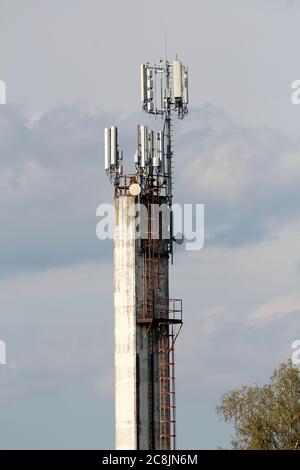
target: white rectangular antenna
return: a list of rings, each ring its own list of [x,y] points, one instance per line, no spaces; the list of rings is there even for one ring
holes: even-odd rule
[[[163,133],[162,131],[158,131],[156,135],[156,142],[157,156],[159,163],[160,168],[162,173],[164,173],[165,169],[164,161],[163,142]]]
[[[154,150],[153,148],[152,166],[154,167],[158,167],[160,166],[159,151],[159,141],[158,136],[159,132],[156,132],[155,135]],[[154,140],[154,135],[153,137],[153,142]]]
[[[154,97],[154,90],[153,92],[154,85],[153,76],[153,72],[151,69],[147,68],[147,110],[149,111],[153,111],[154,109],[154,105],[153,101]]]
[[[148,130],[147,126],[139,126],[140,133],[141,151],[141,167],[145,167],[148,161]]]
[[[6,102],[6,83],[4,81],[0,80],[0,104],[4,104],[5,106]]]
[[[117,127],[113,126],[110,129],[111,143],[110,162],[110,163],[112,166],[116,165],[117,159]]]
[[[167,101],[170,97],[171,99],[171,92],[169,80],[169,76],[166,68],[165,68],[162,74],[161,81],[161,88],[162,86],[161,94],[161,98],[162,102],[161,103],[161,107],[162,109],[166,109],[167,105]]]
[[[180,60],[176,58],[173,62],[173,70],[174,90],[174,98],[182,98],[182,64]]]
[[[144,103],[146,101],[147,97],[147,66],[143,64],[140,66],[141,78],[141,101]]]
[[[141,159],[141,127],[139,124],[137,127],[137,163],[140,163]]]
[[[110,168],[111,160],[110,162],[111,154],[111,141],[110,130],[109,128],[105,128],[104,133],[104,153],[105,161],[105,170],[107,170]]]
[[[188,104],[189,100],[188,83],[188,68],[189,67],[185,66],[183,68],[183,102],[184,104]]]
[[[154,131],[152,130],[151,129],[148,133],[148,157],[149,163],[152,159],[154,154]]]

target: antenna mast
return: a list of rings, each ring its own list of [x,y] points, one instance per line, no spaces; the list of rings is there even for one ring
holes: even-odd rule
[[[166,59],[152,65],[148,63],[141,65],[141,99],[143,111],[155,117],[161,116],[163,123],[161,130],[155,131],[142,124],[137,126],[137,149],[134,155],[134,173],[123,174],[123,152],[119,149],[117,127],[105,128],[104,138],[105,146],[105,171],[114,184],[116,232],[114,245],[115,253],[115,313],[116,415],[116,446],[120,449],[132,448],[176,450],[175,373],[174,345],[182,325],[182,300],[169,298],[169,258],[173,263],[173,243],[179,240],[173,233],[172,206],[173,192],[173,116],[183,119],[188,113],[188,69],[177,56],[171,63]],[[132,208],[136,203],[145,206],[147,210],[146,220],[141,218],[142,233],[147,234],[141,239],[132,241],[124,240],[121,235],[131,230],[128,222]],[[158,211],[163,205],[167,206],[168,216]],[[163,235],[163,227],[168,226],[167,236]]]

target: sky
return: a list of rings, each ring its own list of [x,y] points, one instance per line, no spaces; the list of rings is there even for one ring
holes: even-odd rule
[[[199,252],[177,250],[171,272],[171,297],[183,298],[184,327],[177,342],[176,359],[178,448],[195,449],[229,448],[232,428],[219,420],[214,409],[225,392],[244,384],[265,383],[274,368],[292,354],[291,343],[299,338],[300,218],[299,205],[300,171],[299,106],[291,103],[291,83],[300,78],[299,41],[300,4],[290,0],[229,0],[147,1],[105,2],[93,0],[28,1],[0,0],[0,80],[6,81],[7,105],[0,105],[0,337],[7,345],[7,365],[0,365],[0,449],[114,448],[113,347],[113,242],[96,239],[96,208],[102,202],[112,202],[113,192],[103,170],[103,127],[114,124],[119,127],[121,145],[130,166],[136,140],[136,124],[150,122],[140,107],[139,64],[178,54],[190,69],[190,107],[188,117],[175,125],[176,202],[205,204],[205,247]]]

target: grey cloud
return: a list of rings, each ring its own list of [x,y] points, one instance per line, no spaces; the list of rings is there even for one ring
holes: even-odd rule
[[[48,113],[36,116],[30,121],[20,109],[8,106],[1,114],[0,175],[1,200],[0,204],[2,228],[0,235],[1,246],[0,257],[2,274],[44,268],[96,259],[113,253],[111,241],[100,242],[96,239],[95,230],[97,221],[95,214],[97,205],[102,202],[112,202],[112,189],[103,170],[103,127],[115,123],[119,125],[120,145],[124,150],[126,170],[132,170],[132,157],[136,143],[136,125],[145,121],[145,116],[139,113],[126,117],[106,114],[100,111],[75,105],[56,109]],[[187,122],[176,122],[175,159],[176,201],[185,202],[204,202],[206,209],[206,244],[238,245],[254,243],[274,234],[279,226],[299,218],[298,197],[300,178],[300,143],[273,129],[248,128],[240,126],[227,117],[224,111],[206,103],[201,109],[191,109]],[[159,127],[160,122],[153,125]]]
[[[53,269],[44,272],[26,273],[6,280],[0,279],[0,307],[1,315],[0,336],[7,344],[7,365],[0,369],[0,392],[1,410],[0,449],[45,448],[113,448],[113,396],[106,378],[110,373],[113,363],[113,280],[112,265],[103,263],[86,264],[76,267]]]
[[[85,259],[94,259],[103,255],[111,250],[111,243],[98,241],[95,234],[96,222],[96,207],[101,202],[111,201],[112,190],[103,172],[102,159],[102,137],[104,125],[112,119],[99,112],[89,113],[75,106],[57,109],[39,118],[30,129],[25,115],[20,110],[8,107],[1,112],[0,175],[1,201],[0,206],[1,215],[0,254],[2,273],[22,270],[41,269],[50,266],[75,263]]]
[[[177,200],[204,202],[206,209],[206,225],[207,243],[237,246],[241,244],[255,243],[273,235],[283,226],[299,218],[300,214],[298,202],[300,178],[300,141],[287,136],[283,133],[269,128],[259,128],[243,127],[230,120],[223,111],[217,109],[210,105],[206,105],[199,109],[190,112],[191,119],[190,130],[185,133],[183,125],[178,142],[178,149],[176,153],[176,169],[179,176]]]
[[[30,273],[0,282],[1,331],[2,338],[6,339],[8,351],[8,366],[0,375],[0,398],[4,407],[2,418],[8,425],[0,429],[1,448],[59,448],[94,447],[111,448],[113,444],[113,395],[111,387],[111,372],[113,365],[113,302],[112,264],[88,264],[70,268],[53,269],[43,273]],[[240,253],[235,261],[224,252],[219,256],[207,250],[197,256],[176,259],[172,274],[172,291],[184,296],[184,327],[176,343],[176,357],[178,436],[178,448],[212,448],[229,445],[230,427],[218,424],[214,407],[225,391],[241,384],[266,380],[272,368],[287,357],[297,326],[297,315],[292,314],[285,318],[277,318],[270,324],[246,324],[246,303],[256,304],[260,286],[254,284],[247,292],[243,291],[245,278],[236,268],[243,260],[246,273],[252,273],[249,265],[251,254]],[[71,424],[77,420],[80,428],[71,431]],[[24,431],[29,420],[31,424],[28,435]],[[264,265],[265,275],[270,277],[268,267]],[[285,277],[290,265],[280,274]],[[193,429],[192,433],[185,433],[185,429]]]

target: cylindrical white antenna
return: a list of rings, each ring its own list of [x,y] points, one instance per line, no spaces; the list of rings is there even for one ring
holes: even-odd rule
[[[148,130],[147,126],[140,126],[139,128],[140,132],[141,152],[141,167],[143,168],[147,165],[148,161]]]
[[[117,157],[117,127],[113,126],[110,128],[111,142],[110,163],[112,166],[116,165]]]
[[[180,60],[176,58],[173,62],[173,73],[174,93],[174,98],[182,98],[182,64]]]
[[[104,133],[104,148],[105,166],[105,170],[109,170],[111,162],[110,160],[111,152],[111,143],[110,130],[109,128],[105,128]]]

